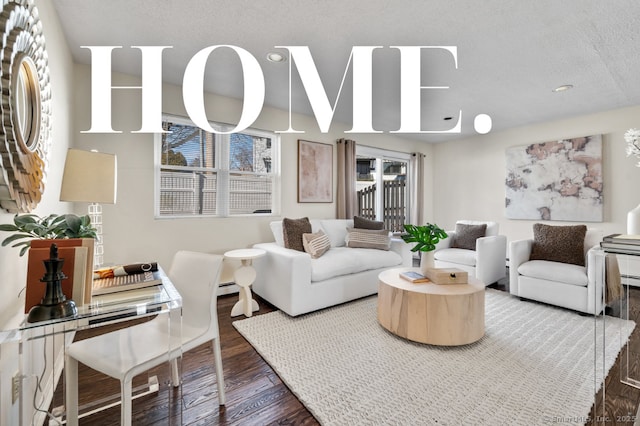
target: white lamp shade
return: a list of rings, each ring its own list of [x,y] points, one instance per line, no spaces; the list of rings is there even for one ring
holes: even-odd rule
[[[117,191],[117,155],[74,149],[69,149],[67,154],[62,182],[60,197],[61,201],[81,202],[115,204]]]

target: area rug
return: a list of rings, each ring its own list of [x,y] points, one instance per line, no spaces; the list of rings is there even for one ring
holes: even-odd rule
[[[377,323],[377,300],[375,296],[295,318],[277,311],[234,322],[234,326],[253,346],[320,423],[327,425],[351,425],[384,424],[492,425],[582,424],[587,421],[597,390],[635,326],[633,322],[607,317],[603,320],[533,302],[522,301],[503,292],[487,289],[485,312],[485,336],[476,343],[459,347],[439,347],[411,342],[391,334]]]

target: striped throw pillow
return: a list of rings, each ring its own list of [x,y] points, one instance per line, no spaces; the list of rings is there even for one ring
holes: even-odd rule
[[[347,232],[346,243],[347,247],[354,248],[367,248],[383,250],[389,250],[391,241],[389,231],[385,230],[373,230],[354,228],[347,228],[348,234]]]
[[[321,230],[316,233],[305,233],[302,235],[302,239],[304,251],[310,254],[312,258],[316,259],[322,256],[331,247],[329,237]]]

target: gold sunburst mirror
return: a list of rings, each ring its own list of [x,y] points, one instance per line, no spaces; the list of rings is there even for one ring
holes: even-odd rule
[[[2,97],[0,109],[2,132],[0,136],[0,207],[10,212],[28,212],[37,206],[40,201],[44,190],[48,161],[51,127],[51,96],[49,76],[48,58],[45,47],[45,41],[37,9],[31,0],[4,0],[0,17],[0,30],[2,38],[2,49],[0,53],[0,86]]]

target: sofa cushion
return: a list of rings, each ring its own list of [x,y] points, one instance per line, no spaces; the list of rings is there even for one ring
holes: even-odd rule
[[[358,216],[354,216],[353,221],[353,227],[363,229],[380,230],[384,229],[384,222],[380,221],[376,221]]]
[[[316,233],[305,233],[302,235],[304,251],[310,254],[312,258],[316,259],[322,256],[325,252],[329,250],[331,246],[329,239],[324,232],[321,230]]]
[[[382,268],[397,266],[402,264],[402,257],[397,253],[393,251],[373,250],[369,249],[357,248],[338,247],[329,249],[321,258],[311,260],[311,281],[314,282],[322,281],[343,275],[352,274],[364,271]]]
[[[270,228],[274,237],[276,244],[282,247],[284,247],[284,241],[282,225],[282,221],[272,221],[274,222],[270,222]]]
[[[439,250],[434,253],[434,257],[436,260],[470,266],[475,267],[476,265],[476,254],[475,250],[471,250],[455,248],[448,248]]]
[[[573,264],[541,260],[533,260],[521,264],[518,268],[518,273],[522,275],[534,278],[579,286],[587,286],[588,282],[588,278],[585,267]]]
[[[389,231],[385,230],[357,229],[359,228],[347,228],[346,245],[349,248],[362,248],[384,250],[389,250],[391,241],[390,238]]]
[[[347,227],[353,227],[353,220],[343,219],[327,219],[323,220],[320,220],[320,224],[323,230],[330,240],[332,247],[340,247],[345,245],[345,240],[347,232]]]
[[[283,232],[283,228],[282,221],[271,221],[270,224],[270,228],[272,232],[276,244],[282,247],[285,247]],[[312,228],[311,232],[315,233],[322,228],[319,220],[315,219],[308,220],[311,224]]]
[[[305,233],[312,233],[312,228],[308,218],[304,217],[305,218],[295,219],[284,218],[282,222],[283,230],[284,247],[300,251],[304,251],[304,248],[302,240],[302,235]]]
[[[539,223],[533,224],[534,239],[530,256],[530,260],[544,260],[585,266],[584,244],[587,227],[584,225],[562,226],[552,226]]]
[[[476,250],[476,241],[477,239],[485,236],[487,225],[485,224],[472,224],[456,223],[455,236],[451,244],[451,248],[457,248],[471,250]]]

